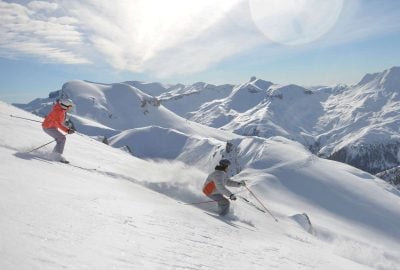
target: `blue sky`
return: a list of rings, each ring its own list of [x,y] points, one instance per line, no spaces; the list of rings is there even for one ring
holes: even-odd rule
[[[305,86],[344,83],[350,84],[357,83],[365,73],[378,72],[393,66],[400,66],[400,0],[331,0],[327,1],[309,0],[171,0],[146,0],[114,1],[108,0],[6,1],[0,0],[0,100],[12,103],[27,102],[37,97],[46,97],[49,92],[60,89],[65,82],[76,79],[108,83],[130,80],[153,81],[168,83],[193,83],[200,81],[217,84],[228,83],[238,84],[247,81],[252,75],[277,83],[294,83]]]

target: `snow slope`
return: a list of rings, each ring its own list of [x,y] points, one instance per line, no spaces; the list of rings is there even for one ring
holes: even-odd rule
[[[187,205],[178,202],[193,202],[207,200],[199,191],[208,172],[178,161],[143,160],[79,134],[68,135],[65,155],[73,164],[85,167],[84,169],[54,162],[48,159],[52,145],[30,154],[23,153],[50,140],[37,123],[11,118],[10,114],[39,120],[41,119],[0,101],[0,157],[2,161],[0,175],[0,269],[8,269],[245,269],[398,269],[400,265],[399,241],[400,237],[400,196],[388,184],[368,174],[344,164],[317,158],[301,145],[281,137],[268,139],[235,137],[232,141],[238,147],[243,169],[234,179],[248,179],[249,186],[280,221],[276,223],[271,217],[240,201],[232,202],[232,214],[225,219],[218,218],[207,212],[215,210],[211,204]],[[307,231],[300,217],[303,212],[307,213],[313,225],[312,234]],[[196,145],[198,159],[204,159],[201,145]],[[239,194],[254,201],[245,189],[241,189]],[[172,137],[181,135],[176,131]],[[175,146],[171,139],[171,148]]]

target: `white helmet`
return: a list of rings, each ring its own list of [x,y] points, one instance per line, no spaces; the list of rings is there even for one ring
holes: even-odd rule
[[[74,105],[72,100],[70,99],[61,99],[60,101],[60,105],[65,109],[69,108],[67,107],[72,107]]]

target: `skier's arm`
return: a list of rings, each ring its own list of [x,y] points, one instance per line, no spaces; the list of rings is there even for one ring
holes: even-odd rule
[[[216,177],[214,181],[217,189],[219,192],[228,197],[230,197],[233,193],[225,187],[224,182],[223,184],[224,180],[223,177]]]
[[[56,127],[67,133],[69,129],[68,128],[64,126],[65,119],[65,115],[64,113],[61,113],[57,114],[56,124],[58,126]]]
[[[232,180],[228,177],[226,177],[226,185],[228,186],[237,187],[241,186],[240,182],[237,182]]]

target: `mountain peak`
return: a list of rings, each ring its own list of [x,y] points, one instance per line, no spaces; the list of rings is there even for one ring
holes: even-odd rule
[[[364,86],[368,85],[370,87],[392,91],[396,91],[400,90],[400,67],[396,66],[379,73],[367,73],[357,85],[360,86]]]
[[[400,91],[400,67],[396,66],[398,67],[393,67],[388,70],[384,71],[384,75],[381,82],[383,85],[385,89],[391,90],[395,90]]]
[[[361,80],[357,85],[359,85],[359,86],[367,84],[374,80],[380,73],[368,73],[366,74],[365,74]]]

